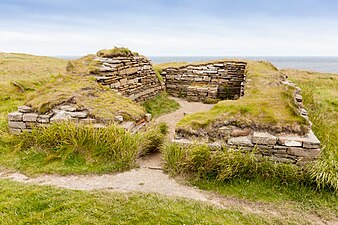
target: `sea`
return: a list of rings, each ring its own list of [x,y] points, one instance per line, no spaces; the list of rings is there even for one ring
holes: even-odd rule
[[[215,60],[224,59],[235,59],[262,60],[271,62],[275,66],[279,69],[297,69],[309,71],[313,71],[327,73],[331,73],[338,74],[338,56],[336,57],[301,56],[293,57],[287,56],[146,56],[154,63],[152,64],[157,64],[167,62],[195,62]],[[81,57],[75,56],[56,56],[56,57],[68,59],[75,59]]]

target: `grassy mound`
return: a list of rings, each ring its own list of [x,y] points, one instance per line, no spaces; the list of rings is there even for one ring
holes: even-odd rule
[[[104,49],[97,52],[97,56],[102,57],[108,58],[119,57],[137,56],[139,54],[134,52],[133,52],[128,49],[129,48],[119,47],[115,47],[111,49]]]
[[[120,95],[112,91],[107,87],[105,87],[97,83],[94,78],[89,76],[67,75],[58,75],[53,78],[52,81],[47,84],[28,96],[26,104],[31,106],[36,110],[42,113],[47,112],[55,106],[65,102],[72,102],[83,108],[87,109],[89,113],[97,118],[112,120],[116,114],[122,115],[128,120],[138,120],[142,118],[145,112],[143,107],[127,98]]]
[[[297,107],[294,102],[293,97],[293,93],[294,89],[280,84],[283,74],[276,69],[272,64],[265,62],[248,61],[246,73],[245,95],[237,100],[229,100],[221,101],[213,107],[210,111],[206,112],[198,113],[187,115],[177,124],[177,128],[185,130],[202,128],[211,129],[213,124],[217,124],[219,121],[223,123],[226,122],[232,125],[243,127],[248,127],[277,133],[281,132],[300,133],[304,133],[308,130],[308,125],[305,119],[300,116],[297,111]],[[156,66],[157,71],[167,67],[179,67],[187,65],[187,63],[161,64]]]

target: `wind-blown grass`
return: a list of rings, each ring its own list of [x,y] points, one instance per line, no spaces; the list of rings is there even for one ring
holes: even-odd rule
[[[313,124],[312,128],[322,145],[320,158],[316,162],[313,167],[310,168],[310,174],[320,188],[330,186],[338,192],[338,75],[292,70],[282,71],[287,75],[301,87],[302,91],[304,105],[308,111],[309,117]]]

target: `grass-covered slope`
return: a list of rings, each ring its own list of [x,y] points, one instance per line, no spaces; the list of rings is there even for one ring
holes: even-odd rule
[[[117,94],[108,88],[101,85],[96,82],[95,79],[90,76],[70,75],[60,75],[54,77],[50,82],[28,96],[26,103],[27,105],[31,106],[39,112],[43,113],[64,102],[72,102],[83,108],[88,110],[90,114],[97,118],[108,119],[113,119],[116,114],[123,115],[126,119],[135,120],[141,119],[145,112],[143,107],[127,98]]]
[[[268,62],[247,61],[245,91],[245,95],[237,100],[229,100],[221,101],[213,107],[210,111],[206,112],[191,114],[184,117],[177,125],[177,129],[190,129],[207,128],[219,122],[223,123],[227,122],[234,125],[242,127],[249,127],[261,130],[267,130],[273,132],[285,132],[304,133],[308,127],[307,121],[297,113],[297,107],[294,102],[293,97],[293,93],[294,89],[280,83],[283,75],[273,66]],[[173,66],[179,67],[185,65],[185,63],[176,63],[172,64],[167,64],[157,65],[157,70]]]
[[[145,112],[143,107],[127,98],[122,96],[99,84],[96,81],[91,75],[99,72],[98,67],[97,68],[99,62],[95,60],[96,55],[88,55],[76,60],[70,61],[65,67],[64,72],[52,77],[52,79],[45,85],[28,96],[25,103],[41,113],[47,112],[57,105],[67,102],[71,102],[76,104],[82,108],[87,109],[92,116],[107,120],[113,119],[116,114],[123,115],[128,120],[137,120],[141,119]],[[122,51],[121,49],[116,48],[112,50],[114,53]]]

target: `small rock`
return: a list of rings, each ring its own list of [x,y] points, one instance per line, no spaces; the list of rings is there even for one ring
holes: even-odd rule
[[[302,96],[300,94],[296,94],[295,96],[295,100],[298,102],[302,102]]]
[[[146,113],[145,116],[145,120],[148,122],[150,122],[152,118],[152,115],[150,113]]]
[[[33,112],[32,108],[27,106],[18,106],[18,111],[24,113],[28,113]]]
[[[115,121],[122,123],[124,120],[123,116],[119,115],[117,115],[114,117]]]
[[[306,136],[306,138],[304,138],[303,143],[303,147],[305,148],[312,149],[316,148],[320,148],[320,142],[313,132],[311,130]]]
[[[282,136],[278,138],[278,142],[281,146],[282,145],[290,147],[301,147],[303,142],[302,138],[301,137],[293,136]]]

